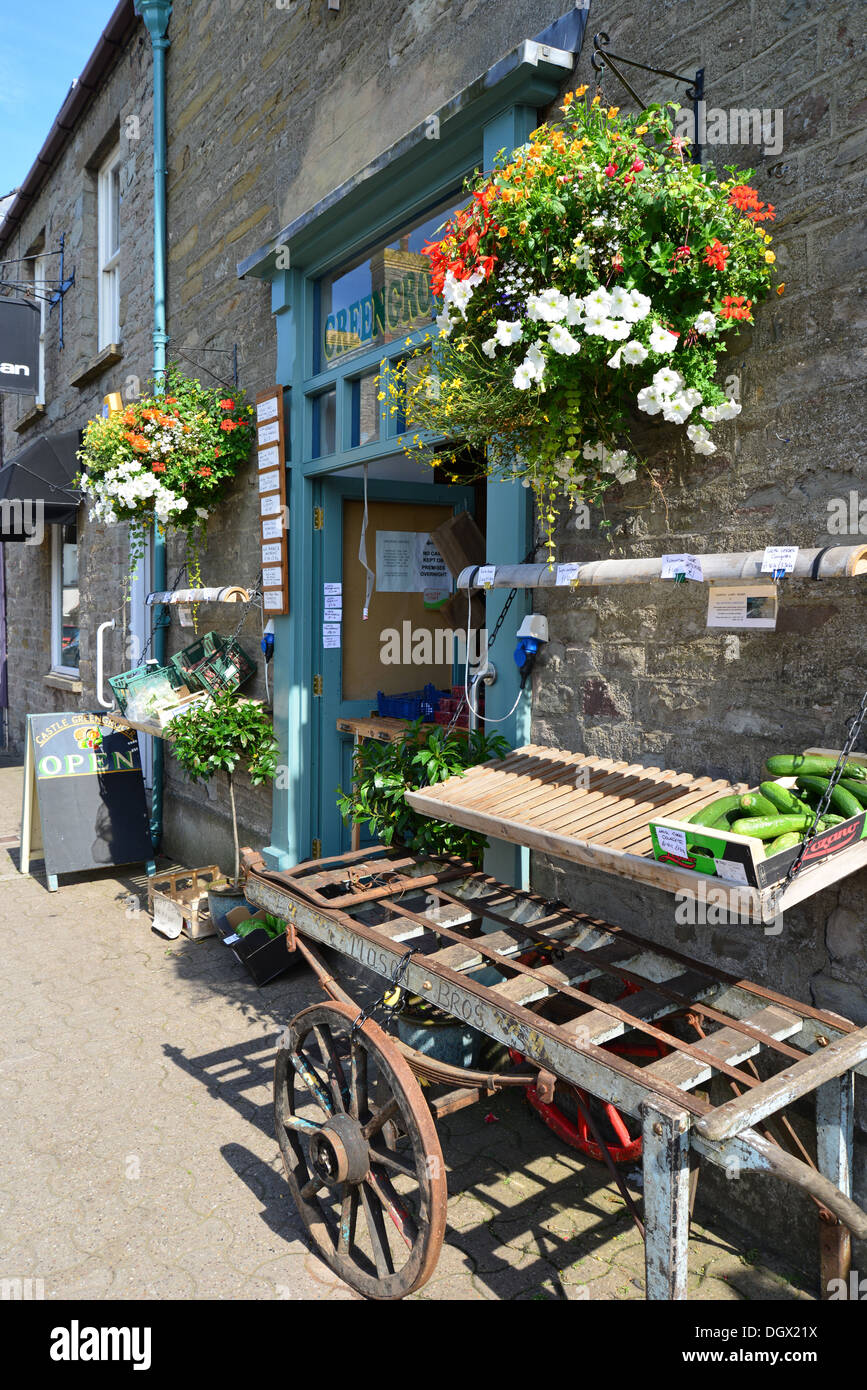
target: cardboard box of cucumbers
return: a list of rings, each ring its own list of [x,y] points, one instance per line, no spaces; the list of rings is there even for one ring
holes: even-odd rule
[[[781,881],[800,850],[839,756],[834,750],[812,749],[800,754],[782,754],[770,758],[765,766],[765,778],[755,790],[719,797],[685,821],[659,816],[651,822],[650,829],[655,859],[760,890]],[[851,754],[816,834],[806,848],[802,869],[840,853],[867,838],[867,754]]]

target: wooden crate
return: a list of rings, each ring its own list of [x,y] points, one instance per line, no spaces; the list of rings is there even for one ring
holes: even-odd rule
[[[193,940],[202,939],[216,934],[216,928],[211,918],[208,906],[208,889],[210,884],[223,877],[217,864],[192,869],[176,870],[160,875],[155,875],[148,880],[148,907],[154,917],[159,913],[164,921],[181,920],[183,934]]]

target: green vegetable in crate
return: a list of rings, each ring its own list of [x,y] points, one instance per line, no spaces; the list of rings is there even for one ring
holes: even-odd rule
[[[740,798],[740,809],[749,812],[754,816],[772,816],[777,814],[779,809],[777,804],[760,793],[752,792],[743,794]]]
[[[771,840],[789,832],[807,830],[813,818],[806,812],[802,815],[782,815],[746,818],[734,821],[731,827],[733,833],[763,840]]]
[[[767,771],[772,777],[809,775],[830,776],[837,764],[837,758],[815,754],[800,754],[798,755],[775,755],[768,759],[765,765]],[[867,781],[867,768],[859,764],[847,762],[844,767],[844,775],[860,781]]]
[[[729,795],[724,797],[718,798],[707,806],[691,816],[689,823],[711,828],[725,816],[728,812],[741,809],[741,797],[737,795]]]
[[[831,794],[830,805],[843,816],[847,818],[861,813],[862,807],[857,798],[838,784]],[[800,776],[797,780],[798,787],[805,791],[817,807],[829,787],[829,778],[813,776]]]
[[[856,797],[862,805],[867,805],[867,782],[859,782],[854,779],[846,778],[841,778],[838,785]]]
[[[805,808],[803,799],[797,796],[794,790],[782,786],[773,780],[760,783],[760,791],[767,800],[772,803],[778,812],[785,814],[803,814]]]
[[[765,851],[766,857],[770,857],[776,854],[795,847],[800,843],[803,837],[798,831],[790,831],[778,837],[768,844]]]

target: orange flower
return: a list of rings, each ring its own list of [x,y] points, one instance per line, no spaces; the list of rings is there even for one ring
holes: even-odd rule
[[[131,426],[135,424],[135,414],[130,408],[124,412],[123,421],[126,425]]]
[[[208,467],[203,467],[198,470],[198,476],[209,478],[212,474],[212,470]]]
[[[151,465],[152,471],[157,474],[165,472],[165,463],[158,460],[154,460]]]

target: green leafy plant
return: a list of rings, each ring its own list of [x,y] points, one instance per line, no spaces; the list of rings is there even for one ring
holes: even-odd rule
[[[342,816],[354,824],[367,824],[372,835],[385,845],[399,845],[420,854],[457,855],[478,863],[487,842],[484,837],[460,827],[419,815],[406,803],[405,792],[435,784],[491,759],[505,756],[510,747],[502,735],[473,730],[467,736],[437,728],[424,737],[421,718],[408,726],[399,740],[387,743],[364,739],[354,753],[354,785],[348,793],[339,788],[337,803]]]
[[[279,750],[270,717],[263,707],[248,701],[238,701],[230,694],[224,693],[192,705],[173,719],[171,725],[171,750],[179,765],[193,781],[208,782],[219,770],[227,773],[232,817],[234,848],[234,887],[240,884],[240,853],[234,787],[234,773],[239,766],[245,767],[252,783],[257,786],[276,777]]]

